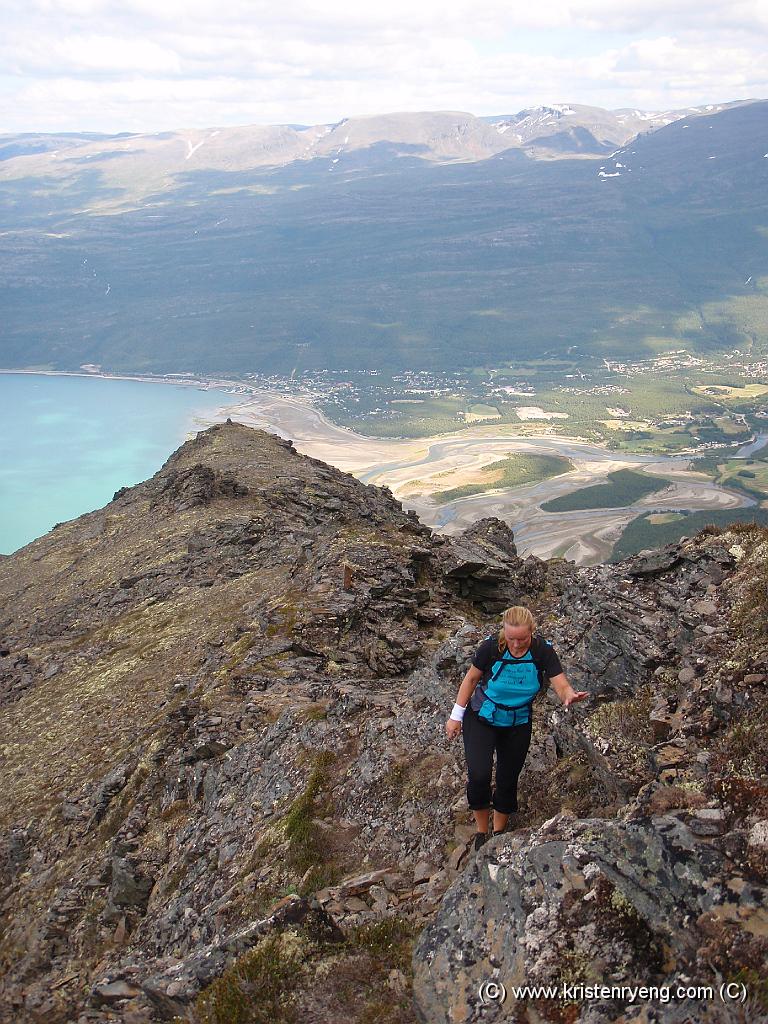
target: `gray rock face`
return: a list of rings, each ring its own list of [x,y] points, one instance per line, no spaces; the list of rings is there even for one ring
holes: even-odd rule
[[[508,525],[497,518],[485,518],[474,523],[459,537],[451,540],[442,552],[441,561],[446,580],[454,585],[460,595],[469,598],[486,612],[497,613],[512,605],[530,601],[532,596],[543,591],[548,581],[547,563],[533,557],[523,559],[518,556],[513,534]]]
[[[137,909],[141,911],[145,911],[155,880],[143,874],[139,868],[125,857],[112,857],[111,882],[109,892],[109,902],[113,908],[128,908]]]
[[[30,837],[28,829],[16,828],[5,834],[0,841],[0,887],[7,888],[24,867],[30,855]]]
[[[158,496],[151,504],[150,508],[159,510],[164,506],[174,512],[180,512],[202,505],[208,505],[218,498],[227,497],[241,497],[248,494],[248,488],[240,483],[233,475],[219,472],[209,466],[198,464],[180,471],[172,471],[163,479],[158,491]]]
[[[637,556],[616,567],[594,567],[582,570],[564,592],[559,611],[563,624],[560,630],[569,653],[571,678],[595,694],[631,694],[648,676],[649,672],[672,661],[689,646],[704,617],[696,608],[703,594],[715,590],[725,568],[736,562],[726,549],[716,545],[699,549],[676,544],[655,553]],[[707,619],[718,607],[709,599],[706,609]]]
[[[45,678],[45,674],[35,660],[27,652],[15,653],[8,647],[4,647],[0,652],[0,707],[21,699],[26,692]]]
[[[91,801],[92,816],[91,820],[92,824],[98,824],[104,817],[114,797],[123,790],[128,780],[136,768],[136,759],[132,758],[112,769],[97,786]]]
[[[725,853],[701,840],[678,816],[663,816],[626,823],[596,819],[581,820],[562,813],[529,836],[498,837],[485,845],[447,893],[436,916],[420,936],[414,951],[414,993],[420,1019],[430,1024],[517,1019],[514,1013],[536,1009],[546,1019],[546,1001],[518,991],[523,986],[552,986],[557,993],[549,1008],[574,1000],[581,1006],[577,1018],[583,1024],[606,1024],[632,1009],[631,989],[644,985],[670,990],[686,987],[703,966],[697,959],[714,921],[742,919],[753,934],[762,935],[768,924],[767,887],[734,887]],[[701,1011],[701,1000],[677,999],[667,1006],[657,998],[661,1014],[652,1019],[681,1022]],[[588,1000],[578,986],[613,985],[616,995],[606,1000]],[[504,986],[505,1000],[484,1000],[484,984]]]

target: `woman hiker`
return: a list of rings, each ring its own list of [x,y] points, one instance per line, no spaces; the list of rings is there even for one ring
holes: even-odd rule
[[[477,829],[473,844],[476,851],[487,840],[489,812],[493,806],[493,835],[504,832],[510,814],[517,811],[517,785],[530,743],[532,723],[531,711],[533,700],[542,689],[546,676],[565,707],[589,697],[589,692],[572,690],[552,645],[534,634],[535,624],[531,611],[521,605],[505,610],[500,632],[487,638],[479,647],[459,688],[454,707],[446,724],[447,737],[452,740],[462,731],[468,772],[467,796],[469,807],[473,811]],[[495,786],[492,793],[491,783],[494,749],[497,756]]]

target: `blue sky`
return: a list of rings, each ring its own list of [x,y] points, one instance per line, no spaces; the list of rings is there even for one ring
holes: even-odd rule
[[[463,110],[478,114],[511,113],[530,105],[565,102],[614,108],[635,107],[654,111],[717,102],[768,97],[768,0],[645,0],[540,0],[523,4],[516,0],[393,0],[368,7],[335,0],[219,0],[25,0],[1,0],[4,30],[0,42],[0,132],[45,131],[146,131],[261,123],[325,123],[347,117],[403,110]]]

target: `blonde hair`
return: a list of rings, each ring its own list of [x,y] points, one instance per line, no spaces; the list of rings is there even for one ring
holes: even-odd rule
[[[503,625],[508,624],[514,626],[528,626],[533,634],[536,624],[533,615],[527,607],[523,606],[513,606],[506,609],[503,614],[502,627],[498,635],[498,645],[499,651],[503,651],[506,647],[506,640]]]

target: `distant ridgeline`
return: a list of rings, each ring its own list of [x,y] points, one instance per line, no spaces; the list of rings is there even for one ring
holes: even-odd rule
[[[4,319],[0,366],[73,369],[90,362],[113,372],[284,373],[315,368],[403,368],[484,366],[544,351],[563,353],[574,345],[587,355],[639,358],[676,345],[701,352],[739,348],[757,355],[768,350],[768,163],[765,133],[768,102],[756,101],[646,121],[627,113],[560,107],[486,120],[461,113],[390,115],[304,129],[255,127],[141,136],[7,137],[0,143],[0,212],[5,230],[0,258]]]

